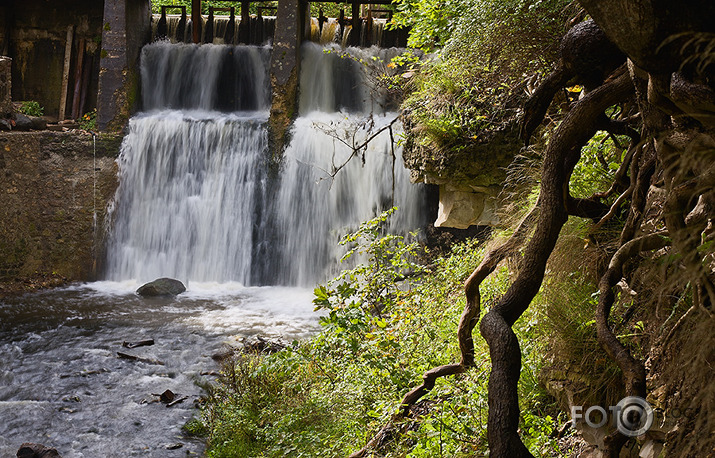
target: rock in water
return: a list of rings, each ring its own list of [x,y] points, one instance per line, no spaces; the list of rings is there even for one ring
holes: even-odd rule
[[[143,297],[166,296],[175,296],[187,290],[182,282],[171,278],[160,278],[145,284],[138,288],[136,292]]]
[[[49,448],[39,444],[31,443],[23,443],[18,451],[16,455],[19,458],[61,458],[57,450],[53,448]]]

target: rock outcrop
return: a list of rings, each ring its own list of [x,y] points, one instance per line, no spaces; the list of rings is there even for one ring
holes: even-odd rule
[[[144,297],[169,296],[174,296],[182,293],[187,290],[181,281],[169,278],[160,278],[145,284],[138,288],[136,293]]]

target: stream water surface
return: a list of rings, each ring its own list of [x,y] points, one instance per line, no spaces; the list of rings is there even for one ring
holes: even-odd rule
[[[289,340],[305,337],[317,330],[317,316],[313,311],[310,290],[302,288],[272,287],[243,287],[237,284],[190,284],[187,292],[175,298],[144,299],[135,294],[136,282],[100,282],[14,297],[0,302],[0,457],[13,457],[23,442],[37,442],[56,448],[64,458],[145,456],[166,457],[201,455],[205,444],[182,434],[182,425],[197,414],[195,403],[203,393],[199,384],[213,380],[219,365],[211,356],[225,352],[227,345],[238,346],[240,337],[259,335]],[[170,407],[158,401],[156,395],[168,390],[187,400]],[[132,342],[153,338],[155,345],[129,349],[122,346],[123,342]],[[156,364],[119,358],[120,352],[163,363]]]

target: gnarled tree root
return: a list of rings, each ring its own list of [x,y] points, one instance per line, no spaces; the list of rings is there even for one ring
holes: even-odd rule
[[[520,412],[518,402],[517,386],[521,368],[521,354],[518,342],[511,328],[527,308],[541,286],[548,259],[555,246],[561,229],[568,217],[567,205],[569,200],[568,179],[580,157],[580,149],[595,133],[597,121],[607,107],[627,98],[634,88],[629,76],[622,67],[613,79],[589,93],[576,104],[555,133],[547,147],[542,172],[542,184],[538,203],[541,213],[535,232],[525,249],[523,266],[518,276],[501,299],[482,320],[480,331],[489,345],[492,364],[489,385],[488,439],[492,458],[516,458],[532,456],[523,444],[517,433]]]
[[[666,231],[645,235],[629,241],[622,245],[612,257],[607,270],[599,282],[599,289],[600,295],[596,315],[597,336],[600,344],[612,360],[616,362],[623,373],[625,385],[626,396],[637,396],[645,398],[646,392],[646,376],[645,369],[642,363],[633,358],[628,350],[617,338],[610,328],[609,323],[610,312],[615,300],[614,286],[621,280],[622,276],[624,263],[641,252],[661,248],[669,244]],[[606,438],[604,442],[606,456],[616,458],[627,439],[621,432],[617,430]]]

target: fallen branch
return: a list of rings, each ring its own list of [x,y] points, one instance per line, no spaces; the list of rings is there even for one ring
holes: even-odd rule
[[[133,342],[124,341],[122,344],[123,347],[131,349],[143,346],[151,346],[155,344],[155,343],[153,339],[146,339],[148,340],[144,340]]]

